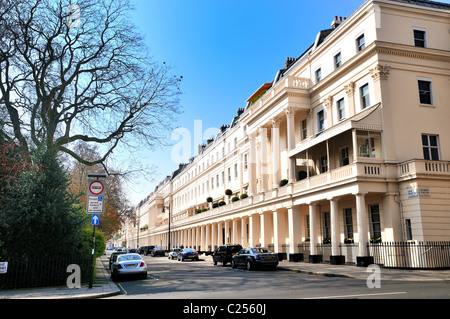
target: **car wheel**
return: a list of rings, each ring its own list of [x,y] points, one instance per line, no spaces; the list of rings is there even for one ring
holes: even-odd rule
[[[231,266],[234,270],[237,266],[234,260],[232,260],[231,262]]]
[[[226,259],[222,258],[221,264],[222,262],[222,267],[225,267],[227,263]]]
[[[213,265],[217,265],[217,261],[215,260],[213,260]]]
[[[250,261],[249,259],[246,264],[246,269],[250,271],[251,270],[253,270],[253,266],[251,262]]]

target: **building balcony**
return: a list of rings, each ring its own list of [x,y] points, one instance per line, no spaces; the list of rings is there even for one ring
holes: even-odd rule
[[[324,173],[312,176],[288,185],[264,192],[258,194],[238,201],[203,212],[197,214],[174,222],[172,226],[181,226],[210,219],[210,218],[223,216],[266,204],[270,204],[284,199],[306,195],[315,191],[321,191],[336,186],[348,184],[355,182],[383,182],[390,181],[394,182],[419,177],[450,179],[450,162],[419,160],[413,160],[399,164],[362,162],[352,163],[329,171]]]

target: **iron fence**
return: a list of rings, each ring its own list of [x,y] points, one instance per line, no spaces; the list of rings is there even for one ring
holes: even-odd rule
[[[450,269],[450,242],[382,242],[384,243],[370,244],[368,245],[369,251],[369,255],[373,256],[375,263],[387,268],[418,269]]]
[[[67,267],[72,264],[77,264],[80,268],[81,274],[81,282],[85,283],[89,281],[91,265],[91,258],[34,258],[32,259],[9,260],[6,274],[0,274],[0,289],[33,288],[51,286],[59,286],[66,285],[68,276],[69,277],[72,272],[67,272]]]

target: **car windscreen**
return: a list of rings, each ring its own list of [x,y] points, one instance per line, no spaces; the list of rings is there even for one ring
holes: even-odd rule
[[[119,255],[118,262],[126,261],[137,260],[141,260],[141,257],[138,255],[121,255],[120,257]]]

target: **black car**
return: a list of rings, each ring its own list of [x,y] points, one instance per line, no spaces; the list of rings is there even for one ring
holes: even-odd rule
[[[157,247],[156,247],[152,250],[151,255],[152,257],[161,256],[165,256],[165,250],[161,248]]]
[[[126,251],[116,251],[118,252],[114,252],[110,255],[109,260],[109,269],[111,269],[111,265],[117,261],[117,258],[119,255],[126,254]]]
[[[214,251],[213,256],[213,262],[215,266],[219,262],[224,266],[229,262],[231,262],[233,256],[240,251],[243,247],[240,245],[223,245],[219,247]]]
[[[145,246],[144,251],[144,255],[146,256],[150,254],[151,254],[151,253],[155,247],[156,246]]]
[[[277,254],[271,252],[264,248],[256,248],[246,247],[233,256],[231,263],[232,268],[236,268],[239,266],[245,266],[246,270],[251,270],[258,267],[267,267],[273,269],[277,267],[279,262]]]

